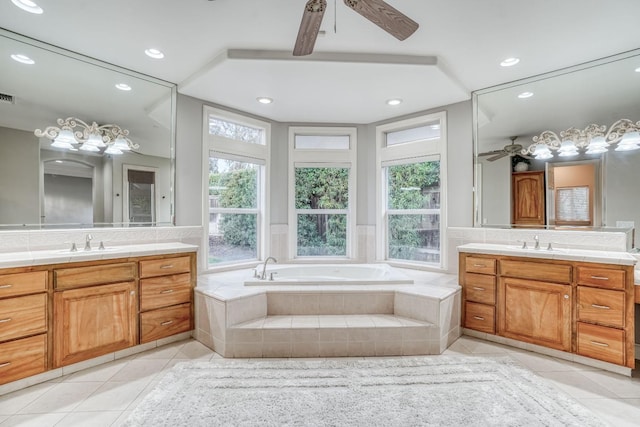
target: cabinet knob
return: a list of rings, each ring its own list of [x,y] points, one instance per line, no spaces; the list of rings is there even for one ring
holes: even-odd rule
[[[564,297],[564,299],[569,299],[569,295],[567,294],[565,294]]]

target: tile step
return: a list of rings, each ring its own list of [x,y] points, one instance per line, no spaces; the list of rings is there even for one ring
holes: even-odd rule
[[[390,314],[356,314],[347,314],[345,315],[277,315],[267,316],[255,319],[232,326],[228,329],[236,330],[257,329],[322,329],[329,328],[333,329],[338,328],[395,328],[418,327],[437,327],[434,324],[427,322]]]

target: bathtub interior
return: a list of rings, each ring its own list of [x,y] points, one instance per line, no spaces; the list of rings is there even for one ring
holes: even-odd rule
[[[284,264],[279,265],[269,265],[266,270],[265,279],[253,278],[255,270],[259,276],[262,272],[260,266],[250,272],[251,277],[244,281],[244,286],[264,286],[286,284],[302,285],[307,284],[414,284],[413,279],[397,269],[385,264],[325,264],[317,265]]]

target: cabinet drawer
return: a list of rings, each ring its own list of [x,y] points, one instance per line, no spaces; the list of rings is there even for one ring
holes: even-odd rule
[[[0,275],[0,298],[22,295],[38,292],[42,292],[47,290],[47,271],[38,271],[36,272],[32,272],[12,274]]]
[[[181,305],[140,313],[141,335],[141,343],[144,343],[191,330],[191,304],[183,304]]]
[[[540,280],[548,282],[570,283],[572,269],[571,265],[543,263],[537,262],[509,260],[500,260],[500,274],[503,276],[526,279]]]
[[[54,271],[55,289],[65,289],[104,284],[131,281],[135,279],[136,269],[136,264],[132,262],[128,263],[108,264],[84,267],[58,269]]]
[[[577,325],[577,353],[581,355],[621,365],[625,364],[625,332],[622,330],[578,322]]]
[[[496,274],[496,260],[492,258],[486,258],[470,256],[465,257],[465,272],[488,274]]]
[[[145,311],[178,304],[191,302],[192,293],[190,277],[192,276],[187,272],[182,274],[144,279],[140,280],[141,291],[140,294],[140,310]]]
[[[493,305],[496,301],[496,280],[495,276],[468,273],[465,277],[465,282],[464,287],[466,300]]]
[[[615,289],[625,289],[625,271],[593,267],[578,267],[578,284],[595,286],[604,288]]]
[[[46,309],[47,303],[47,294],[40,294],[11,298],[0,300],[0,341],[22,337],[39,333],[46,332],[47,313]]]
[[[465,302],[465,327],[487,333],[495,334],[495,307],[487,305],[470,302]]]
[[[579,286],[578,288],[577,320],[584,321],[617,327],[624,327],[625,293],[624,291],[609,290]]]
[[[143,278],[158,276],[169,275],[180,273],[185,273],[190,272],[191,260],[190,256],[182,256],[184,257],[179,257],[151,260],[146,260],[140,261],[140,277]]]
[[[47,343],[46,334],[41,335],[0,344],[0,384],[8,383],[23,378],[41,373],[45,371],[47,367],[46,357]]]

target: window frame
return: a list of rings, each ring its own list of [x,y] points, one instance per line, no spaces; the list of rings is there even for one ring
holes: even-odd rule
[[[356,258],[356,222],[357,148],[357,127],[318,127],[290,126],[289,131],[288,192],[288,199],[289,259],[293,261],[339,262],[352,260]],[[295,178],[295,169],[304,167],[332,168],[345,168],[349,169],[348,186],[348,207],[344,209],[296,209],[295,202],[296,197]],[[344,256],[297,256],[298,248],[298,214],[346,214],[347,221],[346,242],[346,251]],[[295,135],[327,136],[344,135],[349,135],[349,149],[329,149],[325,148],[317,149],[295,149]]]
[[[429,270],[446,270],[448,266],[448,248],[446,236],[447,222],[447,122],[446,111],[435,113],[376,126],[376,260],[403,267],[419,268]],[[432,209],[388,209],[388,184],[387,167],[395,165],[411,164],[435,160],[440,160],[440,207],[439,211],[440,221],[440,261],[438,265],[420,261],[389,259],[388,249],[389,239],[388,232],[389,214],[410,215],[429,215],[434,213]],[[431,138],[386,146],[386,133],[422,126],[438,120],[440,127],[440,138]]]
[[[203,210],[202,214],[204,231],[203,236],[203,271],[219,271],[234,268],[254,266],[266,256],[270,242],[268,230],[269,226],[269,202],[266,192],[269,187],[270,179],[270,161],[271,123],[205,105],[203,109],[203,159],[202,163],[203,187]],[[226,262],[216,265],[209,265],[209,221],[211,210],[209,203],[209,160],[212,155],[218,158],[256,164],[260,166],[258,174],[257,208],[214,208],[219,214],[222,209],[225,213],[257,214],[256,234],[257,240],[257,259]],[[263,129],[265,145],[241,141],[209,133],[209,120],[211,116],[221,120]]]

